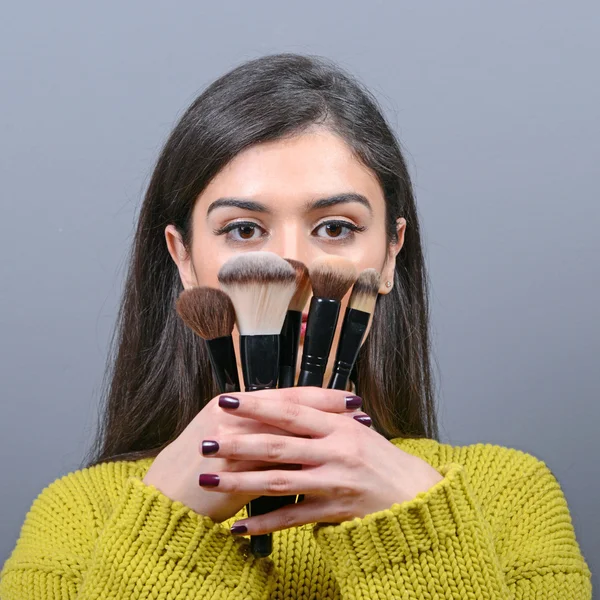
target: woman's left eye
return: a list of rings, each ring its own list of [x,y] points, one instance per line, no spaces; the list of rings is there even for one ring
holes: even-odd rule
[[[347,239],[353,236],[357,232],[362,232],[365,228],[348,221],[342,220],[331,220],[322,223],[315,228],[312,234],[319,238],[332,240],[339,239]],[[323,234],[319,234],[320,230]]]

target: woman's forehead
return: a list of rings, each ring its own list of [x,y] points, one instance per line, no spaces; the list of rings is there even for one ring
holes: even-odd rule
[[[372,202],[383,201],[382,190],[374,173],[357,159],[349,146],[338,136],[328,131],[323,130],[307,132],[290,138],[258,144],[246,149],[239,154],[216,175],[200,196],[206,209],[216,198],[233,196],[259,199],[267,203],[274,200],[278,202],[305,203],[317,198],[352,192],[364,195]]]

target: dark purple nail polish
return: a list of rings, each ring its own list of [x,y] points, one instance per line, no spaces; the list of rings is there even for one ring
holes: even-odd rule
[[[220,396],[218,403],[220,407],[225,408],[234,409],[239,407],[239,399],[229,396]]]
[[[368,416],[364,415],[358,415],[353,417],[354,419],[367,426],[368,427],[370,427],[372,423],[372,419]]]
[[[211,440],[204,440],[202,443],[202,454],[206,456],[206,455],[210,455],[214,454],[219,451],[219,446],[218,442]]]
[[[359,397],[354,395],[351,395],[346,397],[346,408],[349,409],[357,409],[361,407],[362,405],[362,398]]]
[[[219,485],[220,479],[219,475],[213,474],[200,474],[199,479],[199,485],[209,487],[215,487]]]
[[[231,527],[230,531],[232,534],[237,535],[247,533],[247,528],[244,524],[238,525],[239,524],[235,524]]]

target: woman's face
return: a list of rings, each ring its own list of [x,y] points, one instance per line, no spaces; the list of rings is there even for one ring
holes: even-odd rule
[[[385,281],[393,281],[395,257],[402,247],[406,223],[404,219],[397,219],[398,241],[390,246],[386,242],[385,204],[382,190],[374,173],[355,158],[347,144],[338,136],[323,128],[314,128],[307,132],[289,139],[264,143],[250,147],[239,154],[217,174],[197,199],[192,214],[192,250],[187,252],[175,227],[171,224],[164,230],[169,251],[178,267],[183,286],[187,289],[198,285],[219,287],[217,275],[224,262],[237,253],[260,250],[273,252],[284,258],[299,260],[309,267],[313,260],[325,254],[336,254],[351,260],[359,271],[372,267],[382,274],[380,293],[389,293]],[[342,302],[341,316],[350,294]]]

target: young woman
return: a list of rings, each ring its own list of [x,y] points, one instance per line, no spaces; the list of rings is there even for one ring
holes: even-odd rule
[[[174,129],[159,158],[142,206],[120,313],[114,361],[99,437],[88,464],[47,486],[31,506],[16,547],[3,569],[0,588],[2,600],[49,599],[214,598],[381,598],[591,599],[590,573],[575,538],[568,507],[558,482],[543,461],[521,451],[483,443],[458,448],[438,442],[430,369],[426,272],[411,181],[397,141],[371,94],[346,73],[324,59],[282,53],[247,62],[214,82],[195,100]],[[327,253],[350,258],[359,269],[376,268],[383,278],[370,333],[362,348],[352,391],[296,388],[218,396],[204,344],[185,327],[174,309],[180,291],[199,285],[218,286],[218,269],[231,255],[264,249],[308,264]],[[244,505],[258,496],[304,494],[304,501],[249,519]],[[249,535],[274,532],[272,555],[258,559],[248,551]]]

